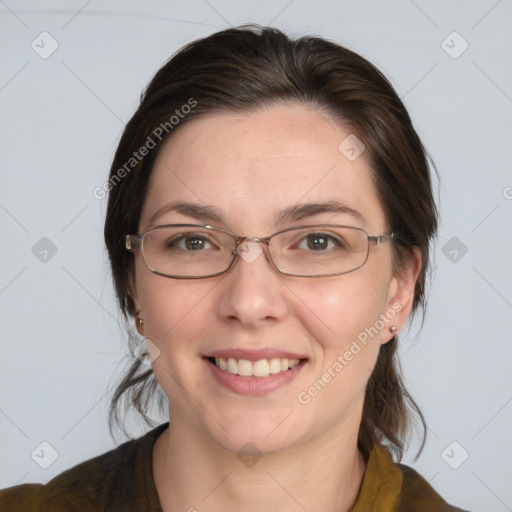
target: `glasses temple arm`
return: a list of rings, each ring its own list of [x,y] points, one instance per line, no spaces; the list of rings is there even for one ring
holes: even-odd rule
[[[125,235],[125,245],[126,249],[131,250],[135,250],[140,249],[141,243],[141,237],[137,235]]]
[[[393,239],[396,239],[396,233],[390,233],[392,234],[373,236],[369,235],[368,238],[376,243],[378,247],[381,243],[383,243],[389,241]]]

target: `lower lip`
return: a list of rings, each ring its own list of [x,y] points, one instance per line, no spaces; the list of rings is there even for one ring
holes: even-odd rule
[[[226,388],[240,395],[250,395],[257,396],[270,393],[284,386],[293,380],[302,369],[306,362],[305,360],[301,361],[297,366],[292,369],[276,374],[272,374],[266,377],[245,377],[222,370],[206,358],[204,360],[217,380]]]

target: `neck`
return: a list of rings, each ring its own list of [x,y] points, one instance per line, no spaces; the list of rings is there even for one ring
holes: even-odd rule
[[[365,462],[357,447],[357,428],[350,432],[327,432],[320,438],[283,451],[277,454],[266,454],[255,463],[249,459],[245,467],[236,454],[217,445],[189,425],[182,425],[175,414],[169,428],[158,439],[153,450],[153,469],[156,486],[163,511],[168,512],[188,510],[205,512],[226,510],[226,502],[235,505],[237,509],[249,512],[276,509],[277,503],[279,511],[316,510],[348,512],[356,501],[365,471]]]

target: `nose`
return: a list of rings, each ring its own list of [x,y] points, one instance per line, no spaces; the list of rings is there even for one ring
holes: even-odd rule
[[[264,252],[262,243],[251,237],[247,237],[244,241],[239,244],[235,251],[241,259],[250,264],[254,261]]]
[[[236,249],[237,257],[232,267],[224,277],[220,300],[218,304],[218,313],[225,321],[237,322],[246,327],[256,327],[260,325],[267,325],[269,321],[277,321],[284,318],[288,312],[288,306],[285,295],[286,289],[281,276],[271,263],[262,244],[250,238],[246,238]]]

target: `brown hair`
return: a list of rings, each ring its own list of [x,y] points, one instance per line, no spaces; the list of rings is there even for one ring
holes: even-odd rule
[[[240,112],[287,102],[298,103],[325,113],[352,131],[365,145],[377,194],[383,207],[390,230],[401,235],[392,242],[393,270],[396,275],[403,271],[415,247],[421,251],[422,267],[416,283],[411,318],[420,307],[425,315],[425,286],[429,263],[429,245],[437,230],[438,214],[433,196],[429,166],[430,159],[417,134],[403,104],[384,75],[364,58],[337,44],[318,37],[306,36],[294,40],[275,28],[247,25],[218,32],[189,44],[176,53],[156,74],[141,97],[140,106],[127,124],[114,157],[110,173],[108,205],[104,232],[118,303],[124,318],[132,350],[139,341],[129,326],[130,317],[136,314],[130,288],[134,274],[134,256],[124,248],[124,234],[137,232],[140,215],[153,165],[163,142],[177,129],[191,119],[217,112]],[[423,429],[423,440],[418,456],[425,444],[426,426],[422,413],[407,391],[401,376],[395,338],[381,347],[376,366],[368,382],[357,445],[366,458],[376,442],[385,442],[401,460],[410,425],[411,411],[420,418]],[[111,402],[109,420],[110,432],[114,423],[124,429],[118,415],[120,403],[125,398],[125,411],[134,406],[148,424],[154,426],[146,412],[155,397],[163,413],[166,398],[153,375],[135,356],[130,368],[118,385]]]

